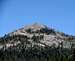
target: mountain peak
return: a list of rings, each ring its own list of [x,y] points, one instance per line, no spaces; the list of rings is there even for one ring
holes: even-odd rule
[[[29,28],[38,30],[42,28],[45,28],[46,26],[38,23],[34,23],[34,24],[23,27],[26,29],[30,29]]]
[[[75,39],[75,37],[68,35],[67,35],[64,33],[55,31],[54,29],[50,28],[47,27],[47,26],[36,23],[34,23],[34,24],[26,26],[17,30],[13,32],[8,34],[9,35],[7,35],[2,38],[7,38],[5,40],[7,41],[8,39],[8,42],[6,44],[7,47],[10,47],[9,44],[12,46],[12,42],[14,42],[15,47],[17,45],[23,43],[21,42],[26,43],[28,40],[29,46],[33,45],[31,46],[35,46],[35,45],[40,47],[43,46],[41,47],[49,46],[50,47],[55,45],[55,47],[58,47],[60,43],[64,42],[64,44],[67,40],[70,44],[70,41],[74,41]],[[67,48],[69,48],[71,45],[69,47],[67,44]],[[66,46],[63,46],[63,48],[66,48]],[[9,42],[10,37],[11,39]],[[1,40],[2,40],[2,39],[1,38]],[[18,41],[16,41],[16,40],[17,40]],[[15,44],[16,42],[16,45]],[[27,46],[28,48],[28,45]],[[2,47],[1,46],[1,48],[2,48]]]
[[[47,26],[37,23],[33,23],[35,24],[28,25],[23,27],[19,29],[14,31],[14,32],[9,33],[9,35],[14,35],[12,34],[16,35],[21,34],[25,34],[27,32],[25,31],[31,29],[32,31],[36,31],[42,29],[42,28],[46,28]]]
[[[73,51],[70,49],[75,48],[75,37],[68,35],[67,35],[64,33],[55,31],[55,30],[44,25],[38,24],[39,23],[34,23],[34,24],[26,26],[15,31],[11,33],[8,33],[10,34],[3,36],[5,37],[0,38],[0,52],[2,59],[1,61],[3,60],[4,61],[3,58],[4,55],[6,61],[7,61],[8,61],[8,56],[9,57],[11,57],[10,55],[14,56],[11,58],[16,57],[17,57],[17,61],[18,61],[19,58],[23,59],[22,58],[25,60],[23,60],[20,61],[24,61],[26,60],[27,61],[31,61],[30,60],[28,60],[25,59],[28,58],[33,56],[35,59],[35,55],[37,57],[41,56],[39,57],[43,57],[44,55],[44,58],[49,56],[50,58],[52,54],[52,56],[53,58],[54,54],[56,54],[55,57],[59,54],[58,58],[60,55],[60,51],[63,52],[64,55],[64,51],[68,51],[66,52],[70,53],[68,52],[72,53],[71,52],[66,50],[70,50]],[[6,60],[6,56],[7,56],[7,60]],[[32,61],[36,61],[35,60],[31,60]],[[54,59],[52,58],[52,59],[51,61]],[[66,55],[68,55],[67,53]],[[37,61],[39,61],[38,59]],[[58,61],[60,61],[59,59]],[[71,54],[70,55],[71,57]],[[10,58],[9,60],[10,61]]]
[[[28,35],[28,36],[35,33],[36,34],[41,33],[39,34],[43,34],[49,36],[47,35],[51,36],[49,35],[53,36],[53,35],[57,37],[57,38],[60,37],[58,38],[63,38],[64,40],[64,38],[68,39],[71,38],[69,39],[75,38],[74,36],[69,35],[62,32],[55,31],[53,28],[50,28],[45,25],[44,25],[37,23],[33,23],[35,24],[28,25],[17,30],[15,30],[15,31],[8,34],[9,36],[18,35]]]

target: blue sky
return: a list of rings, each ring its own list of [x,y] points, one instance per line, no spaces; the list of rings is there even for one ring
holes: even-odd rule
[[[41,24],[44,24],[50,27],[56,28],[55,29],[66,33],[69,34],[75,35],[75,27],[74,29],[75,23],[75,0],[0,0],[0,36],[4,36],[3,35],[13,31],[22,27],[28,24],[31,24],[37,22]]]

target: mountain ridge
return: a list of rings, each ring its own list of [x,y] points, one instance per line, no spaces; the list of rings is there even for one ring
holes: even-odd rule
[[[69,59],[65,57],[69,57],[72,55],[72,51],[75,47],[75,36],[69,35],[66,34],[61,32],[55,31],[55,29],[47,27],[46,25],[42,25],[38,24],[34,23],[36,24],[29,25],[19,29],[15,31],[9,33],[3,37],[0,38],[0,61],[61,61],[62,58],[60,57],[63,57],[63,61],[65,61],[66,58],[67,60],[67,61],[71,59],[72,58],[70,58]]]
[[[11,33],[9,33],[3,37],[7,38],[10,37],[24,36],[24,38],[29,38],[29,40],[32,40],[28,42],[30,42],[32,44],[36,42],[32,41],[33,40],[32,39],[34,36],[37,40],[37,38],[40,40],[38,42],[40,42],[40,45],[44,46],[45,45],[50,46],[56,44],[54,45],[58,47],[59,43],[63,42],[64,41],[68,41],[75,40],[75,36],[65,34],[65,33],[55,31],[54,29],[50,28],[45,25],[37,24],[39,23],[34,23],[34,24],[26,26],[15,31]],[[12,42],[10,41],[9,41],[8,44]],[[20,41],[17,42],[22,43]],[[40,39],[38,38],[42,38],[43,39]],[[39,43],[35,43],[37,44]]]

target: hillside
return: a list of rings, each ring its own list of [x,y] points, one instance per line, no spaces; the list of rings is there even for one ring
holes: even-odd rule
[[[62,32],[59,32],[52,28],[47,27],[46,25],[43,25],[36,23],[35,24],[29,25],[19,29],[7,34],[3,37],[0,38],[0,61],[62,61],[60,60],[64,61],[68,61],[71,60],[72,50],[73,49],[75,48],[75,36],[69,35]]]

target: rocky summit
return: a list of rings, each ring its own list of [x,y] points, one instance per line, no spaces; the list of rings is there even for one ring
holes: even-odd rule
[[[68,61],[73,59],[71,57],[72,55],[72,51],[75,47],[75,36],[69,35],[62,32],[59,32],[52,28],[45,25],[41,25],[41,24],[36,23],[34,24],[25,26],[25,27],[19,29],[5,35],[6,36],[0,37],[0,61],[62,61],[60,60],[64,61]]]

